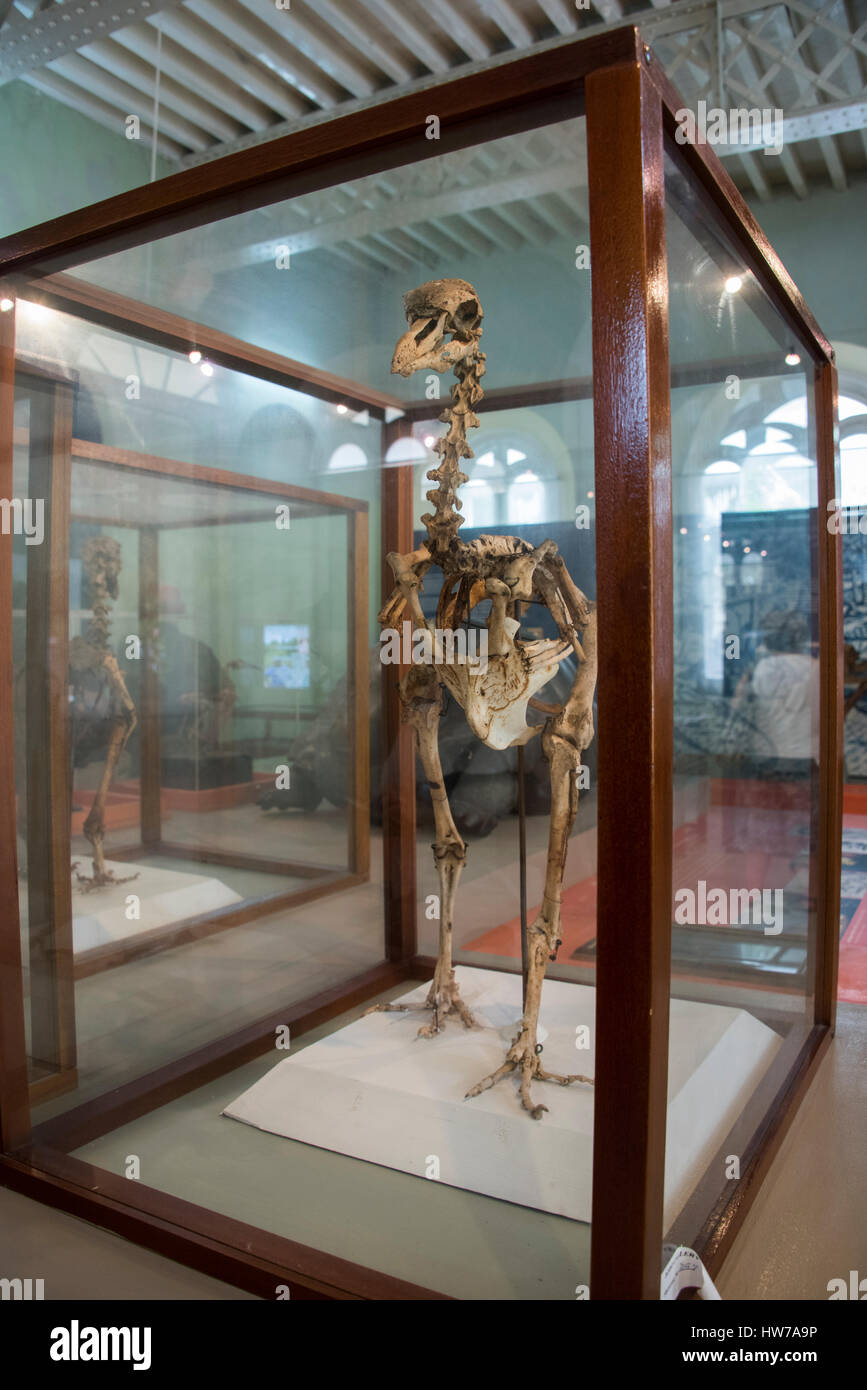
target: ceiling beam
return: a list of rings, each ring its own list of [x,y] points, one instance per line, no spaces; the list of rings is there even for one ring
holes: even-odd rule
[[[470,24],[465,16],[465,7],[450,0],[426,0],[427,11],[453,40],[470,58],[479,61],[491,57],[492,48]]]
[[[527,245],[526,235],[519,230],[509,211],[502,207],[478,209],[474,215],[474,223],[490,234],[498,247],[506,246],[509,250],[517,250]]]
[[[263,20],[249,13],[231,0],[187,0],[185,9],[198,17],[214,31],[238,46],[242,52],[263,66],[313,105],[328,110],[345,99],[348,91],[287,42],[284,25],[282,36],[271,31]],[[270,132],[265,138],[272,138]]]
[[[621,0],[593,0],[594,7],[602,17],[605,22],[609,24],[616,24],[623,21],[624,15]]]
[[[314,69],[300,53],[293,54],[284,41],[276,37],[279,21],[267,30],[253,15],[224,0],[187,0],[186,9],[194,11],[220,32],[235,41],[260,62],[268,60],[272,70],[295,84],[310,100],[327,109],[275,124],[264,132],[254,132],[212,150],[184,155],[179,167],[193,167],[216,156],[242,150],[320,123],[337,104],[343,113],[362,112],[394,97],[393,87],[350,101],[322,71],[313,87],[305,69]],[[700,26],[715,21],[716,5],[710,0],[677,0],[677,4],[644,12],[636,17],[647,38],[689,36]],[[494,70],[514,57],[512,52],[492,55],[489,47],[447,0],[429,0],[426,13],[439,24],[454,45],[461,45],[461,33],[474,35],[465,44],[482,57],[474,63],[453,65],[451,72],[463,70],[469,75]],[[840,122],[839,128],[858,130],[867,125],[867,90],[845,103],[833,104],[803,112],[796,109],[787,118],[786,144],[793,145],[800,140],[817,138],[809,125],[810,120]],[[560,16],[558,36],[533,45],[533,52],[555,49],[574,39],[575,29],[563,32],[572,11],[559,9],[567,0],[540,0],[541,7],[549,17]],[[720,0],[723,18],[759,12],[780,4],[782,0]],[[443,69],[405,84],[401,91],[435,90]],[[368,8],[385,11],[398,0],[361,0]],[[740,146],[721,150],[725,157],[740,155],[749,147]],[[610,26],[596,25],[583,27],[582,34],[600,33]],[[272,33],[270,55],[267,51],[268,41],[256,40],[254,25],[259,34]],[[703,91],[684,92],[685,100],[712,95]],[[800,172],[789,161],[795,179],[807,191]],[[449,28],[449,18],[457,12],[461,23]],[[409,14],[404,14],[405,24],[410,24]],[[421,61],[429,61],[420,50]]]
[[[476,209],[486,207],[496,208],[566,188],[583,186],[582,171],[576,162],[556,164],[531,173],[514,174],[472,186],[455,188],[426,197],[401,198],[377,208],[343,216],[257,243],[240,246],[217,260],[229,264],[257,264],[273,259],[282,245],[294,254],[395,229],[410,228],[416,223],[435,222],[441,218],[468,213],[472,215]]]
[[[451,66],[446,47],[414,19],[404,0],[360,0],[366,8],[388,26],[405,48],[416,54],[421,62],[433,73],[446,73]]]
[[[784,116],[782,123],[784,147],[812,140],[819,140],[838,134],[867,129],[867,88],[859,98],[833,104],[816,106],[797,114]],[[716,146],[716,153],[722,157],[729,157],[748,152],[758,152],[764,147],[760,134],[755,140]],[[759,98],[743,89],[748,98],[753,97],[754,106],[757,110]]]
[[[67,106],[72,106],[115,134],[122,132],[126,113],[89,90],[80,90],[49,68],[25,74],[22,81]],[[176,160],[183,149],[183,145],[160,131],[157,138],[157,152],[168,159]],[[141,137],[148,136],[148,144],[153,142],[153,134],[149,113],[141,116]]]
[[[346,6],[337,0],[315,0],[316,14],[339,34],[343,36],[378,69],[400,85],[416,76],[417,68],[392,50],[382,38],[377,37],[373,28],[353,19]],[[390,38],[388,31],[384,29],[383,38]]]
[[[747,152],[740,155],[740,162],[757,196],[763,201],[767,201],[770,197],[770,187],[760,163],[753,153]]]
[[[180,4],[182,0],[122,0],[80,0],[80,4],[52,4],[27,19],[17,11],[11,11],[0,37],[0,85],[21,77],[26,73],[39,69],[59,58],[72,54],[88,43],[106,38],[116,31]]]
[[[80,50],[79,56],[105,71],[109,76],[121,79],[142,96],[139,100],[152,104],[158,76],[156,64],[160,65],[160,106],[186,119],[205,132],[215,141],[234,138],[246,128],[244,123],[226,114],[209,99],[198,95],[172,64],[171,55],[153,52],[153,61],[149,61],[114,40],[106,40],[87,45]]]
[[[578,28],[575,5],[570,6],[566,0],[537,0],[539,6],[559,33],[563,35],[574,35]]]
[[[286,10],[278,9],[272,0],[264,4],[259,0],[237,0],[243,7],[247,17],[261,20],[291,49],[296,49],[313,64],[353,95],[359,98],[372,93],[381,85],[369,63],[339,44],[321,21],[315,21],[299,10],[297,0],[294,7]]]
[[[738,45],[734,53],[725,55],[723,105],[733,96],[745,98],[749,109],[757,106],[760,110],[769,98],[763,87],[760,74],[741,31],[734,26],[733,36]],[[808,197],[807,183],[798,159],[784,137],[783,146],[777,156],[793,190],[800,199]],[[729,146],[725,152],[740,151],[751,148],[746,142],[733,147]]]
[[[186,101],[166,83],[167,119],[187,116],[186,134],[200,124],[211,138],[185,141],[183,123],[166,132],[173,146],[187,144],[179,163],[188,167],[319,122],[334,108],[358,112],[394,96],[396,82],[402,91],[432,89],[445,71],[492,70],[514,55],[502,51],[501,35],[514,46],[537,51],[558,47],[580,33],[598,33],[624,22],[623,0],[590,0],[607,23],[593,24],[594,10],[576,10],[572,0],[536,0],[537,15],[544,14],[559,36],[536,44],[526,8],[514,0],[426,0],[423,23],[402,0],[321,0],[293,0],[285,10],[253,0],[124,0],[122,11],[113,0],[48,0],[47,7],[28,16],[13,8],[0,38],[0,82],[56,62],[67,104],[83,106],[85,85],[62,56],[107,39],[114,30],[124,30],[120,45],[153,65],[153,45],[140,36],[165,14],[164,74],[188,85]],[[803,101],[785,117],[782,163],[797,193],[805,197],[807,184],[791,147],[803,140],[818,140],[834,187],[845,186],[843,163],[831,137],[842,132],[867,130],[867,89],[833,103],[817,104],[817,92],[841,91],[828,78],[837,65],[803,62],[804,47],[789,34],[770,38],[781,16],[791,13],[849,48],[852,58],[867,51],[862,32],[845,33],[821,0],[650,0],[651,8],[631,15],[650,39],[674,39],[673,52],[691,59],[685,101],[706,93],[689,88],[704,81],[690,57],[700,28],[717,20],[744,48],[735,59],[729,100],[747,97],[747,104],[769,105],[768,74],[753,63],[754,51],[802,81]],[[215,123],[196,109],[196,96],[207,102],[214,71],[231,78]],[[762,165],[745,159],[743,168],[758,196],[768,179]],[[759,144],[716,148],[727,159],[756,153]],[[765,14],[769,17],[755,34],[737,19]],[[107,61],[108,82],[125,75],[134,87],[131,68],[113,73]],[[93,87],[109,109],[121,98]],[[229,136],[231,121],[254,128]],[[96,51],[107,54],[114,45],[101,43]],[[268,121],[267,110],[285,119]],[[425,65],[432,75],[414,76]],[[745,82],[737,82],[739,61]],[[307,112],[306,103],[323,109]]]
[[[480,9],[501,31],[516,48],[527,48],[534,43],[535,35],[524,19],[511,6],[508,0],[477,0]]]
[[[795,21],[790,12],[786,11],[785,21],[788,33],[792,36],[795,53],[794,66],[795,78],[798,84],[800,99],[815,102],[819,102],[819,86],[824,91],[830,90],[828,83],[816,78],[815,67],[808,68],[804,55],[805,47],[809,54],[808,41],[813,32],[814,25],[801,26],[797,33]],[[825,161],[832,187],[838,191],[846,191],[847,181],[843,162],[833,135],[823,134],[819,139],[819,147]],[[834,0],[824,6],[823,14],[831,10]],[[846,97],[846,90],[837,88],[837,94]]]
[[[228,111],[234,106],[236,115],[242,111],[242,100],[252,113],[257,103],[284,119],[305,115],[309,110],[309,102],[284,80],[277,79],[270,70],[250,56],[248,44],[242,51],[185,6],[181,10],[166,12],[160,16],[159,25],[164,37],[162,47],[165,71],[167,51],[175,52],[166,42],[167,38],[187,53],[189,62],[196,65],[187,79],[194,85],[200,71],[204,74],[214,70],[235,84],[238,90],[226,98]],[[155,33],[152,23],[122,31],[116,38],[117,42],[126,43],[128,34],[138,35],[146,28],[152,31],[152,41]],[[255,120],[247,120],[253,129],[259,128]],[[274,124],[273,114],[267,124]]]

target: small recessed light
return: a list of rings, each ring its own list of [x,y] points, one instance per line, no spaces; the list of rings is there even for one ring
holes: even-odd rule
[[[739,276],[730,276],[725,280],[724,287],[726,292],[731,295],[737,294],[742,289],[743,279]]]
[[[684,526],[683,525],[680,529],[680,534],[685,536],[688,532],[688,528]]]
[[[730,541],[726,540],[722,541],[723,548],[729,548],[730,546]]]
[[[592,490],[587,492],[587,498],[589,499],[593,499],[595,495],[594,490],[593,492]]]
[[[785,364],[792,367],[798,366],[802,360],[800,356],[796,351],[791,351],[785,355]]]
[[[763,558],[767,557],[768,552],[765,549],[761,550],[760,554]]]
[[[338,403],[336,406],[336,410],[338,414],[343,415],[348,413],[348,406],[342,403]]]
[[[429,434],[425,436],[424,441],[425,447],[431,449],[435,442],[435,437]]]
[[[0,300],[0,312],[8,312],[12,310],[14,306],[14,300],[5,297]]]
[[[710,541],[711,538],[709,534],[704,534],[703,539],[706,542]]]
[[[189,360],[192,364],[197,365],[202,361],[202,353],[198,350],[191,350],[188,355],[189,356]]]
[[[213,365],[208,362],[201,362],[200,371],[205,375],[209,377],[213,375],[214,371]]]
[[[743,554],[747,554],[751,553],[751,547],[746,545],[743,549]]]

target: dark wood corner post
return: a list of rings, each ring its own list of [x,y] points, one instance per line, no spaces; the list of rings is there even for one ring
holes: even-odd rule
[[[829,530],[830,508],[838,504],[837,469],[838,438],[837,415],[837,380],[834,362],[825,361],[815,369],[814,389],[818,478],[817,535],[820,681],[819,792],[816,879],[819,886],[816,904],[817,933],[814,1023],[834,1029],[836,1021],[840,920],[843,762],[843,633],[842,610],[842,536]]]
[[[373,774],[381,775],[385,905],[385,953],[388,960],[399,962],[412,960],[417,950],[416,831],[415,798],[415,754],[413,730],[401,721],[401,709],[397,686],[402,668],[382,665],[382,717],[380,723],[380,765]],[[395,441],[412,435],[412,422],[405,417],[383,426],[381,491],[382,507],[382,603],[394,588],[394,577],[385,557],[391,551],[409,552],[413,547],[414,470],[411,464],[388,464],[387,455]]]
[[[594,1299],[651,1299],[659,1297],[663,1216],[670,968],[672,809],[672,539],[670,400],[663,132],[660,97],[640,63],[598,70],[587,78],[586,93],[592,291],[599,646],[598,719],[598,910],[596,1075],[590,1296]]]
[[[347,706],[349,731],[348,864],[350,871],[367,878],[370,871],[370,751],[369,592],[369,517],[366,509],[347,512],[348,552],[347,578],[348,656]]]

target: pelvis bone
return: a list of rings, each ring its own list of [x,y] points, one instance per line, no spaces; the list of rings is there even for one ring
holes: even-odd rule
[[[469,726],[479,739],[489,747],[500,750],[525,744],[540,731],[540,726],[529,726],[525,718],[529,700],[553,677],[563,657],[572,650],[571,643],[561,640],[544,640],[525,642],[515,639],[521,624],[506,614],[506,605],[511,599],[511,590],[505,582],[492,578],[487,581],[486,590],[493,603],[488,622],[487,660],[482,669],[468,664],[443,663],[439,678],[465,712]]]

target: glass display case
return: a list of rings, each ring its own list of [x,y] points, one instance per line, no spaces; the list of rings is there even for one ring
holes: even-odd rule
[[[834,355],[712,150],[677,140],[679,99],[635,29],[623,28],[387,100],[172,177],[0,242],[0,458],[4,471],[2,842],[0,1180],[268,1297],[555,1299],[658,1298],[668,1245],[685,1243],[718,1268],[834,1028],[839,910],[842,691],[839,548],[826,520],[836,492]]]

